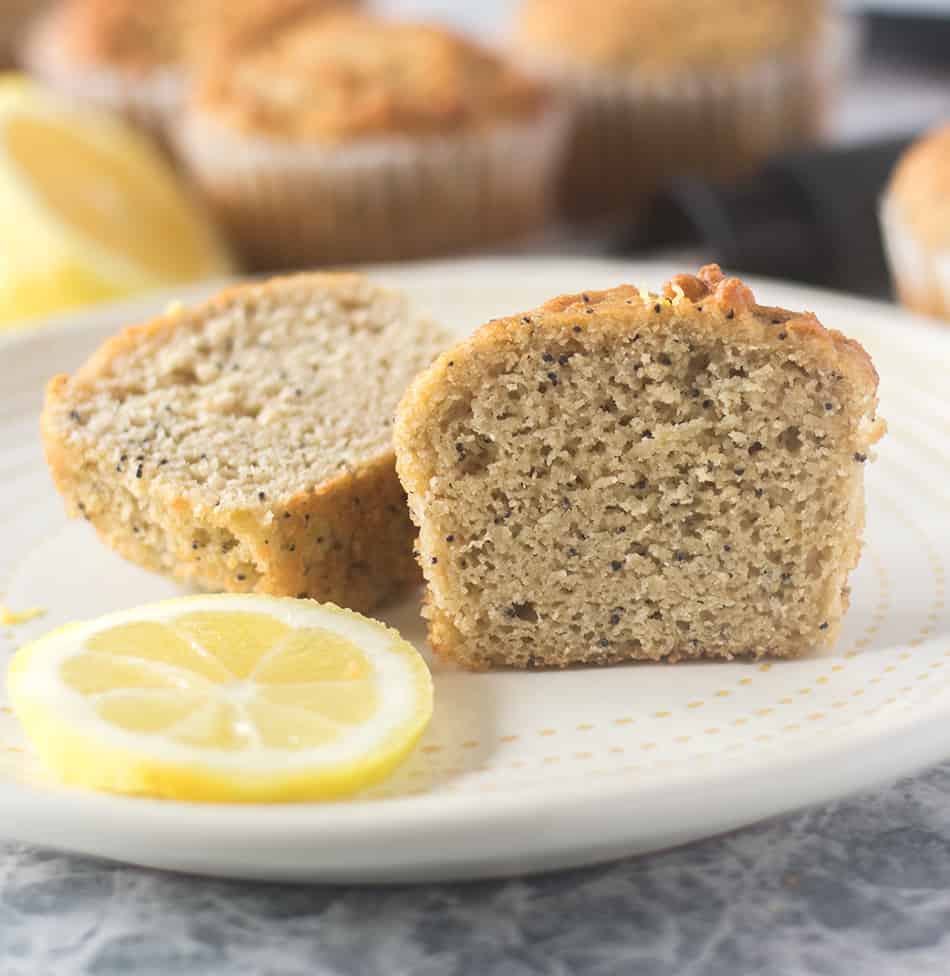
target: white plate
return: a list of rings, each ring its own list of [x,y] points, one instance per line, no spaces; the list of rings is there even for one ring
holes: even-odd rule
[[[465,674],[435,664],[436,715],[420,749],[391,781],[348,803],[278,807],[197,806],[68,791],[49,782],[35,765],[5,702],[0,719],[0,834],[28,842],[163,868],[246,878],[340,881],[400,881],[483,877],[577,865],[682,843],[891,779],[950,756],[950,630],[945,611],[946,566],[950,557],[950,333],[887,306],[776,283],[758,282],[756,292],[762,302],[815,310],[823,320],[866,343],[881,373],[882,412],[892,427],[868,473],[868,545],[854,580],[852,607],[836,651],[794,662],[645,665],[544,674]],[[43,382],[54,372],[73,368],[113,330],[163,307],[164,300],[156,299],[89,312],[40,331],[0,340],[0,588],[12,608],[47,607],[44,618],[0,634],[0,664],[24,641],[58,624],[175,594],[177,585],[131,566],[98,544],[87,524],[67,522],[43,467],[36,429]],[[656,287],[675,269],[653,265],[523,259],[406,266],[381,272],[462,333],[493,316],[525,309],[556,293],[592,289],[630,280]],[[424,648],[417,603],[414,599],[384,615]]]

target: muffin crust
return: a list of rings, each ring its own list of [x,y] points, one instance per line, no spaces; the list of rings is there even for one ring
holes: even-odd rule
[[[67,54],[79,63],[106,66],[133,76],[202,59],[212,51],[246,41],[302,15],[316,15],[329,9],[349,5],[349,0],[186,0],[63,0],[62,6],[53,13],[54,29]]]
[[[548,104],[545,90],[492,53],[441,28],[418,24],[394,23],[367,16],[343,13],[296,19],[289,29],[268,33],[238,54],[216,59],[200,81],[192,106],[232,130],[286,140],[335,144],[376,136],[420,136],[475,131],[506,121],[535,117]]]

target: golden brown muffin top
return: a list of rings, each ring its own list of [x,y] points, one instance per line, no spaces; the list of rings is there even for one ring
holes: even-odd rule
[[[916,237],[929,247],[936,249],[950,247],[950,123],[934,129],[915,143],[903,154],[892,175],[887,193],[887,199],[897,210],[898,215]]]
[[[727,337],[759,344],[764,341],[786,350],[790,362],[836,371],[859,396],[875,402],[880,378],[869,354],[858,341],[825,327],[814,313],[760,305],[750,287],[739,278],[725,276],[718,264],[708,264],[694,274],[678,274],[665,283],[660,294],[627,284],[604,290],[557,296],[534,310],[490,321],[435,361],[434,365],[414,380],[397,411],[397,433],[405,417],[444,383],[465,353],[509,346],[539,327],[578,333],[591,329],[618,339],[628,334],[632,326],[639,330],[666,331],[687,320],[713,337]],[[869,447],[886,434],[886,423],[875,415],[861,432]]]
[[[672,0],[524,0],[516,25],[516,44],[528,55],[566,65],[615,71],[631,71],[647,77],[665,77],[683,72],[713,70],[718,73],[734,71],[776,55],[799,52],[814,41],[820,29],[825,7],[823,0]]]
[[[496,122],[532,116],[542,108],[547,98],[544,89],[506,64],[499,56],[441,28],[422,24],[398,23],[354,13],[295,20],[290,26],[244,48],[240,55],[217,59],[197,86],[194,103],[198,111],[209,113],[231,130],[280,138],[334,144],[367,137],[404,134],[429,135],[478,129]]]
[[[351,5],[357,0],[63,0],[56,13],[56,32],[70,55],[82,62],[105,65],[129,74],[144,74],[161,67],[172,66],[204,58],[219,47],[243,42],[284,24],[295,17],[323,12],[335,7]]]
[[[817,365],[835,365],[858,385],[876,392],[879,378],[870,356],[859,342],[823,325],[813,312],[798,312],[758,304],[750,287],[739,278],[725,276],[718,264],[707,264],[695,274],[678,274],[664,284],[661,296],[654,296],[644,290],[627,285],[604,291],[561,296],[546,303],[538,311],[542,313],[559,313],[578,308],[593,309],[594,313],[631,315],[628,305],[647,310],[647,321],[652,321],[650,310],[662,321],[664,312],[670,307],[680,316],[702,317],[712,329],[725,334],[748,334],[748,325],[755,331],[762,330],[782,343],[789,341],[791,347],[802,346],[797,351],[800,356],[805,347]]]

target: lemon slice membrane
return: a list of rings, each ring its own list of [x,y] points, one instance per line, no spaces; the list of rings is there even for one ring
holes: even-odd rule
[[[412,749],[432,715],[432,682],[419,652],[384,625],[333,605],[244,594],[183,598],[133,609],[58,630],[19,651],[10,667],[8,684],[14,709],[44,763],[63,781],[96,789],[198,801],[265,802],[332,798],[353,793],[388,774]]]

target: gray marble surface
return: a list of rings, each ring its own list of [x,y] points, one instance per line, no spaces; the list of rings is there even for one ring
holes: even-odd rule
[[[685,848],[610,865],[538,878],[465,885],[388,888],[297,887],[210,881],[103,864],[18,846],[0,846],[0,973],[7,976],[195,976],[220,973],[247,976],[757,976],[945,976],[950,972],[950,764],[891,788]]]

